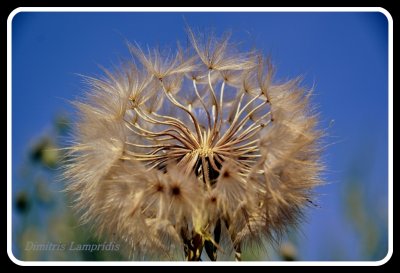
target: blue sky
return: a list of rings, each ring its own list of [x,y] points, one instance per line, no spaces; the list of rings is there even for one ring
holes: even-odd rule
[[[307,212],[307,221],[303,226],[299,241],[301,248],[301,258],[307,260],[326,260],[337,259],[354,260],[365,259],[362,251],[364,242],[345,215],[347,206],[342,202],[352,176],[362,177],[362,191],[369,203],[382,214],[382,219],[376,219],[384,224],[387,217],[388,147],[388,24],[386,17],[379,12],[357,13],[272,13],[267,12],[253,13],[100,13],[25,13],[16,14],[12,23],[12,147],[13,178],[16,174],[17,166],[23,161],[33,138],[38,136],[51,125],[55,115],[60,112],[73,112],[68,102],[81,95],[83,86],[77,74],[93,75],[101,73],[98,64],[109,66],[121,57],[130,57],[124,39],[144,45],[175,47],[177,40],[186,42],[185,23],[200,30],[214,29],[218,35],[230,29],[233,41],[242,42],[244,47],[254,47],[271,56],[277,68],[277,79],[285,79],[303,74],[305,86],[315,85],[315,101],[321,113],[321,126],[329,129],[326,141],[329,145],[324,154],[327,170],[325,174],[327,184],[318,189],[318,202],[321,207]],[[338,256],[333,256],[331,248],[335,248]],[[380,253],[376,258],[383,258]]]

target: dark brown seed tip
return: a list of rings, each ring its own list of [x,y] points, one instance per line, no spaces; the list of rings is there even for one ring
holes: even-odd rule
[[[171,190],[172,195],[179,195],[180,194],[180,190],[179,186],[173,186]]]
[[[156,188],[156,191],[159,192],[163,192],[164,190],[164,186],[160,184],[158,184]]]

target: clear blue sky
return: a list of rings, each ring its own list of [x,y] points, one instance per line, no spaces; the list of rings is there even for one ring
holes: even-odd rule
[[[321,126],[327,128],[333,119],[334,125],[329,128],[326,142],[331,144],[323,155],[328,169],[325,175],[328,184],[318,189],[320,208],[310,210],[307,214],[307,223],[303,225],[300,240],[302,259],[310,260],[351,259],[363,259],[363,242],[345,215],[346,207],[342,197],[352,174],[362,178],[364,196],[383,214],[377,221],[385,222],[387,215],[388,95],[388,50],[387,33],[388,23],[386,17],[380,13],[169,13],[24,13],[15,15],[12,25],[12,104],[13,176],[24,157],[33,137],[38,136],[45,128],[50,127],[55,114],[61,111],[72,111],[66,100],[71,100],[82,94],[81,80],[76,74],[94,75],[100,73],[97,63],[108,67],[122,57],[130,57],[124,39],[152,46],[160,45],[175,46],[177,40],[185,42],[185,21],[193,28],[214,29],[218,35],[231,29],[233,41],[243,41],[245,46],[257,48],[270,55],[278,70],[277,78],[288,78],[304,74],[304,83],[309,86],[315,85],[316,94],[314,101],[318,104],[322,119]],[[333,258],[331,248],[335,248],[338,256]]]

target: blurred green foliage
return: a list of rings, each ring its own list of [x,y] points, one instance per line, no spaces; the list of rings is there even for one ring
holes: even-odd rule
[[[342,204],[345,216],[354,229],[356,236],[360,242],[361,250],[360,248],[361,256],[366,260],[379,260],[384,258],[388,252],[387,221],[387,210],[381,210],[382,205],[381,194],[375,193],[367,190],[372,186],[367,184],[369,174],[374,162],[370,162],[366,159],[374,157],[363,157],[361,152],[360,157],[356,159],[348,171],[346,184],[344,182],[343,195],[343,200]],[[368,151],[373,153],[369,147],[372,147],[368,144]],[[387,183],[387,181],[382,181],[382,183]]]
[[[70,131],[68,118],[65,114],[57,116],[51,129],[46,131],[43,135],[34,140],[27,153],[27,158],[19,169],[17,177],[13,182],[18,184],[14,186],[13,211],[13,252],[16,258],[25,261],[108,261],[126,260],[127,256],[123,251],[89,250],[76,250],[76,246],[80,244],[101,244],[108,241],[99,240],[87,226],[82,226],[78,223],[77,218],[70,207],[71,201],[63,191],[63,183],[57,177],[60,166],[60,160],[63,156],[63,142]],[[48,247],[50,244],[65,246],[62,250]],[[41,250],[36,249],[47,246]]]
[[[379,241],[378,234],[378,225],[376,221],[369,216],[367,211],[364,209],[365,205],[365,197],[361,188],[358,181],[355,180],[348,184],[348,194],[345,201],[348,209],[347,211],[347,215],[358,232],[360,236],[365,243],[362,250],[364,255],[373,256],[373,252],[377,247]]]

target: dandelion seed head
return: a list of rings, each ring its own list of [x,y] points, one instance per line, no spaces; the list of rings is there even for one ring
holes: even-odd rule
[[[72,143],[69,148],[68,159],[63,173],[68,182],[67,189],[74,197],[74,206],[81,215],[82,223],[90,222],[99,235],[115,235],[131,249],[136,258],[142,256],[169,259],[184,257],[188,260],[199,260],[204,248],[211,260],[217,260],[217,253],[234,251],[236,259],[240,259],[242,249],[252,241],[260,242],[265,238],[273,241],[289,227],[298,224],[316,186],[321,184],[320,174],[322,170],[319,142],[323,133],[317,129],[318,118],[311,105],[309,93],[301,85],[300,78],[283,83],[274,83],[274,68],[271,61],[254,52],[240,52],[229,40],[229,35],[219,39],[214,36],[199,35],[188,29],[191,46],[187,49],[178,48],[176,53],[154,49],[143,50],[139,45],[128,45],[133,57],[112,72],[104,69],[105,78],[84,77],[89,89],[85,98],[74,103],[79,112]]]

